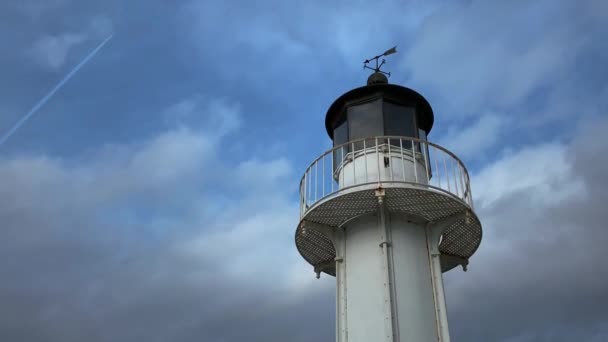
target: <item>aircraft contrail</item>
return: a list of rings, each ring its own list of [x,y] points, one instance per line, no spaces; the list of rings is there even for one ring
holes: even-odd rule
[[[4,144],[23,124],[45,104],[63,85],[91,59],[96,55],[99,51],[113,36],[113,34],[111,34],[103,41],[90,53],[79,63],[46,95],[26,114],[7,132],[0,138],[0,146]]]

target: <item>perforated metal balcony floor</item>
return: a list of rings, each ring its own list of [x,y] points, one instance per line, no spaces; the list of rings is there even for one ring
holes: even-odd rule
[[[463,201],[447,191],[422,184],[402,182],[383,182],[382,187],[385,191],[385,204],[389,213],[400,213],[410,215],[426,222],[437,222],[455,215],[469,211],[468,218],[463,218],[454,222],[444,230],[443,237],[439,247],[443,273],[460,265],[465,266],[480,244],[482,236],[481,222],[469,206]],[[374,214],[377,210],[378,202],[375,194],[378,184],[366,184],[357,186],[337,192],[317,202],[305,212],[296,231],[296,245],[301,255],[312,265],[327,265],[321,270],[327,274],[335,276],[335,266],[333,261],[336,255],[332,241],[322,233],[308,228],[303,234],[302,222],[307,221],[335,228],[340,226],[349,219],[366,214]]]

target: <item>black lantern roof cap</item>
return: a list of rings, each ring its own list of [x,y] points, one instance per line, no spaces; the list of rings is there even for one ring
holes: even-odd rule
[[[423,129],[427,134],[431,131],[434,121],[434,116],[432,108],[428,101],[420,94],[412,89],[398,85],[386,83],[376,83],[368,81],[368,85],[350,90],[335,100],[328,110],[326,115],[325,124],[328,135],[333,141],[333,131],[337,122],[340,118],[347,105],[353,103],[381,97],[393,103],[416,107],[417,112],[418,128]],[[375,73],[370,76],[370,79],[378,77]]]

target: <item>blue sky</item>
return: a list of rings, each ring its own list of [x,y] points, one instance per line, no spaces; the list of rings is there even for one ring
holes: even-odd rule
[[[334,99],[349,89],[365,84],[361,61],[396,44],[399,53],[387,59],[390,81],[416,89],[430,101],[436,117],[429,139],[455,152],[469,168],[476,208],[484,226],[484,240],[467,273],[455,270],[445,275],[452,338],[456,341],[605,341],[608,337],[607,299],[608,275],[598,260],[604,257],[606,193],[608,108],[608,7],[604,1],[377,1],[295,2],[141,1],[10,0],[0,4],[0,135],[7,131],[62,78],[110,33],[114,38],[0,148],[0,302],[0,336],[2,340],[45,341],[167,341],[236,341],[244,337],[256,341],[334,339],[334,278],[315,280],[312,270],[298,255],[292,239],[298,219],[298,182],[308,164],[332,145],[324,130],[325,112]]]

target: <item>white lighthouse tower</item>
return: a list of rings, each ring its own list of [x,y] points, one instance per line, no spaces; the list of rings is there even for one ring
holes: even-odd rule
[[[434,116],[430,105],[423,96],[411,89],[390,83],[378,64],[380,57],[396,52],[394,48],[374,58],[376,66],[366,85],[346,92],[331,105],[326,116],[325,125],[334,147],[317,158],[306,170],[300,184],[301,215],[295,238],[296,245],[300,253],[313,266],[318,278],[321,273],[335,276],[337,281],[336,304],[336,341],[341,342],[405,342],[450,341],[442,274],[460,265],[466,270],[468,261],[481,242],[482,232],[480,221],[474,212],[468,172],[458,157],[446,149],[427,140],[434,121]]]

